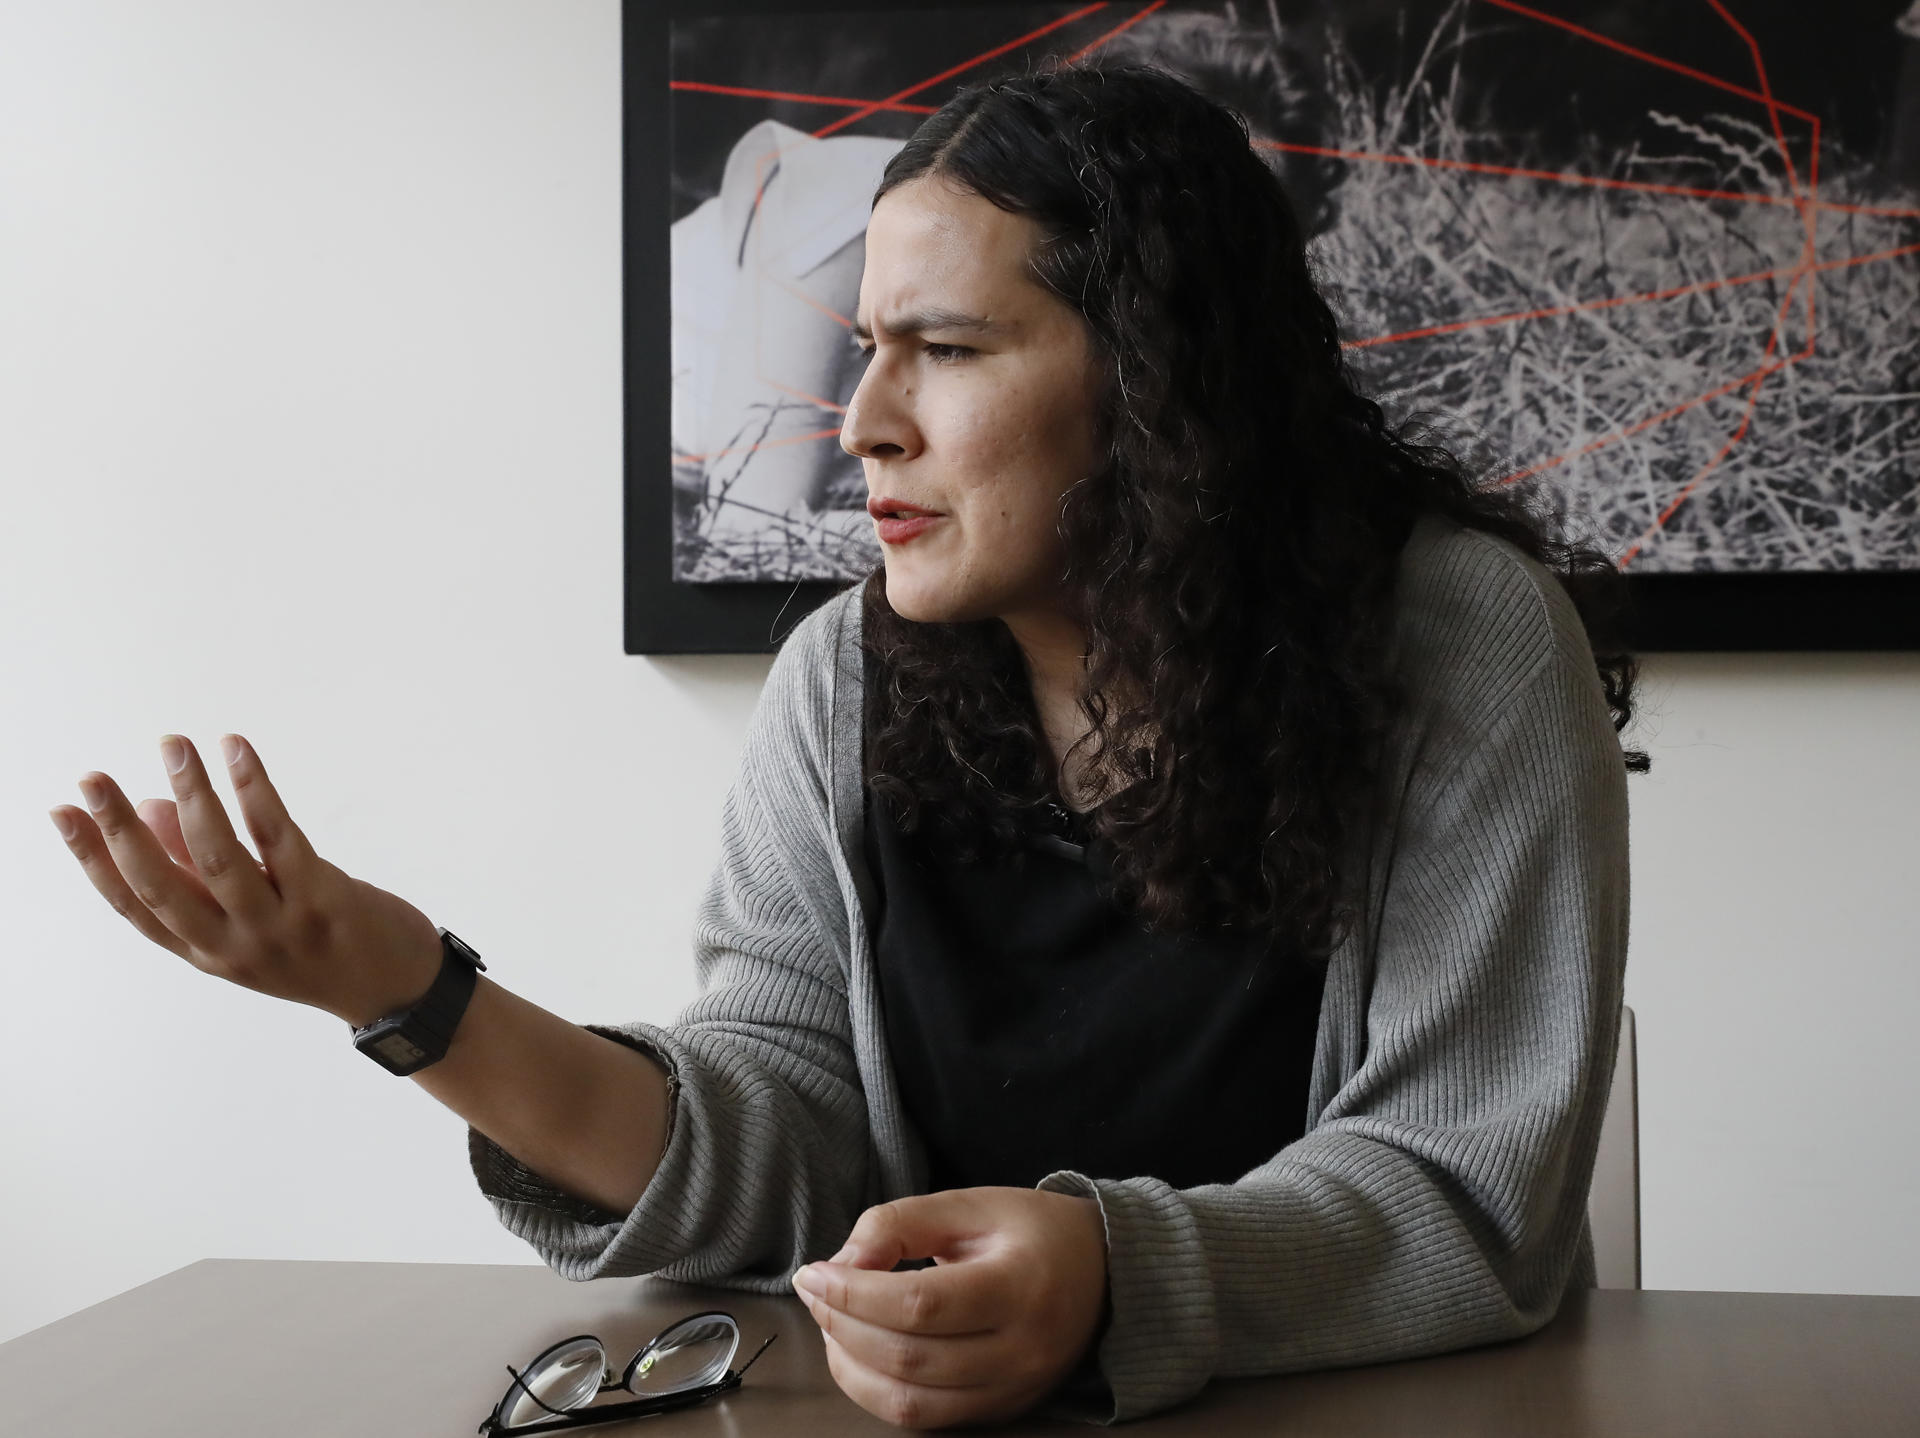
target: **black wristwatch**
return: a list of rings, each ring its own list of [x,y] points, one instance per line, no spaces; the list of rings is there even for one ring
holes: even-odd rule
[[[354,1045],[397,1076],[410,1075],[441,1059],[446,1053],[475,986],[478,971],[486,968],[478,953],[443,926],[436,928],[442,943],[442,961],[437,976],[425,994],[410,1007],[353,1030]]]

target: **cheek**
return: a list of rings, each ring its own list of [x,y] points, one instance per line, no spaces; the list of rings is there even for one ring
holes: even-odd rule
[[[1057,529],[1061,504],[1060,493],[1049,476],[1028,471],[1008,474],[1009,483],[996,483],[978,494],[968,513],[974,548],[990,559],[997,557],[1004,564],[1017,565],[1051,553],[1059,544]]]
[[[948,456],[969,480],[969,516],[975,523],[1006,535],[1051,534],[1065,490],[1092,471],[1091,413],[1079,393],[1064,393],[1035,375],[1033,384],[998,387],[985,402],[970,406],[964,415],[956,415],[946,435]]]
[[[1070,451],[1080,451],[1091,410],[1084,395],[1048,365],[1022,365],[969,384],[959,403],[944,411],[946,437],[952,451],[1006,463],[1049,464]]]

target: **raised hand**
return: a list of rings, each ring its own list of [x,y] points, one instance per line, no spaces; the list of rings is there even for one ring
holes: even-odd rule
[[[1107,1294],[1106,1243],[1103,1216],[1092,1198],[1014,1187],[974,1187],[900,1199],[865,1210],[835,1259],[802,1267],[793,1282],[824,1334],[829,1369],[843,1391],[868,1412],[900,1427],[931,1428],[998,1422],[1029,1410],[1065,1381],[1092,1344]],[[936,1267],[890,1272],[903,1259],[933,1257]]]
[[[78,781],[90,812],[59,805],[49,812],[95,889],[147,938],[206,972],[263,993],[314,1006],[359,1027],[416,1001],[432,984],[442,958],[436,926],[425,914],[392,894],[350,876],[317,855],[289,815],[255,751],[236,735],[224,737],[229,776],[259,860],[241,843],[192,743],[171,734],[160,745],[173,792],[172,800],[148,799],[136,810],[109,776],[95,770]]]

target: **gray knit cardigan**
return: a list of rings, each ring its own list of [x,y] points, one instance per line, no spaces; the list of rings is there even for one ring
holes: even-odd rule
[[[1145,1416],[1187,1400],[1213,1379],[1365,1364],[1514,1339],[1545,1325],[1568,1288],[1595,1282],[1586,1204],[1620,1025],[1628,920],[1628,827],[1624,761],[1577,610],[1549,572],[1506,542],[1430,517],[1418,524],[1400,560],[1393,652],[1413,699],[1389,746],[1381,812],[1354,851],[1366,854],[1364,923],[1330,958],[1303,1136],[1233,1182],[1176,1189],[1154,1176],[1051,1172],[1037,1188],[1096,1198],[1107,1230],[1110,1310],[1095,1356],[1111,1405],[1066,1385],[1037,1414],[1104,1424]],[[670,1071],[673,1115],[662,1163],[634,1209],[618,1215],[564,1194],[470,1129],[473,1172],[503,1224],[569,1280],[644,1274],[785,1296],[798,1266],[834,1254],[865,1207],[926,1190],[926,1157],[890,1065],[868,915],[874,884],[863,862],[861,598],[857,586],[807,616],[780,648],[750,723],[739,774],[724,804],[720,859],[695,921],[694,958],[700,993],[674,1022],[586,1026],[649,1053]]]

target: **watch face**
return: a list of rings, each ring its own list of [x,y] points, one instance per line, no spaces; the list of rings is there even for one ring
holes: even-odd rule
[[[426,1052],[399,1032],[394,1030],[368,1043],[368,1048],[389,1064],[403,1067],[417,1062],[426,1056]]]

